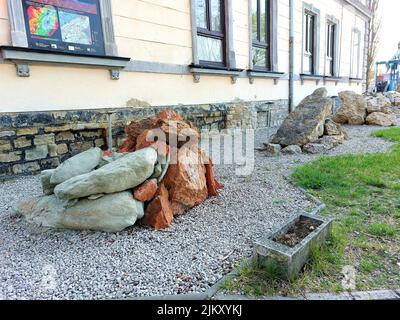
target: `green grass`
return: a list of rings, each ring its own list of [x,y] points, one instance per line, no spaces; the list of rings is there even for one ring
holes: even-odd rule
[[[243,292],[254,296],[275,294],[286,295],[300,295],[306,292],[343,292],[342,282],[343,276],[341,272],[345,266],[355,266],[357,273],[356,283],[359,290],[369,290],[400,287],[400,268],[397,263],[400,256],[400,144],[396,144],[390,152],[365,155],[348,155],[333,157],[322,157],[311,163],[298,167],[292,175],[294,182],[322,200],[328,206],[324,213],[335,219],[331,239],[321,248],[313,248],[310,261],[299,278],[291,282],[279,280],[271,270],[260,269],[251,264],[238,267],[238,276],[224,284],[224,289],[236,292]],[[400,127],[376,132],[372,135],[400,143]]]

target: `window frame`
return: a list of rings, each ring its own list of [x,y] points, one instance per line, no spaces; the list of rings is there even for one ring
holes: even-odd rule
[[[197,37],[202,37],[214,39],[222,41],[222,61],[220,62],[204,60],[199,60],[199,64],[203,66],[216,67],[226,67],[227,56],[226,47],[227,47],[226,40],[226,15],[225,2],[224,0],[220,0],[220,10],[221,28],[221,32],[213,31],[212,28],[212,21],[211,17],[212,13],[210,2],[211,0],[204,0],[206,3],[206,20],[207,28],[197,27]]]
[[[268,10],[269,18],[269,22],[267,25],[266,31],[269,35],[268,62],[270,68],[259,66],[255,66],[253,63],[253,43],[255,42],[255,46],[261,43],[253,40],[253,27],[252,14],[253,10],[252,6],[252,2],[253,1],[249,0],[248,4],[249,22],[249,71],[252,71],[262,73],[262,72],[267,73],[269,72],[276,73],[278,72],[278,65],[277,42],[277,37],[278,7],[277,0],[269,0],[269,8],[266,8],[266,13]]]
[[[272,0],[257,0],[257,6],[257,40],[253,36],[253,22],[252,15],[255,8],[251,7],[251,16],[250,18],[252,22],[251,31],[251,36],[252,40],[251,45],[251,54],[250,58],[252,62],[252,69],[256,71],[272,71],[272,49],[271,51],[272,30],[271,19],[273,15],[272,10]],[[254,65],[253,56],[254,48],[266,49],[266,58],[265,56],[266,65],[264,66]],[[261,4],[261,1],[265,1],[265,12],[266,16],[265,19],[265,42],[261,41],[261,12],[260,8]]]
[[[225,65],[219,65],[212,64],[200,65],[198,53],[198,39],[197,28],[196,5],[196,0],[190,0],[191,10],[191,21],[192,43],[192,50],[193,62],[189,65],[193,68],[200,68],[204,70],[213,70],[215,69],[220,70],[233,71],[237,71],[236,66],[236,56],[233,45],[233,31],[232,0],[223,0],[224,4],[225,12],[224,11],[225,19],[225,52],[224,50],[225,58]]]
[[[304,42],[303,59],[304,73],[313,75],[316,74],[315,61],[315,22],[315,15],[308,11],[305,11],[304,14]],[[305,72],[305,58],[309,66]]]
[[[314,7],[314,5],[303,3],[303,30],[302,34],[303,39],[302,44],[302,74],[310,76],[319,76],[320,68],[319,69],[320,55],[320,10]],[[312,29],[313,43],[311,44],[313,52],[306,51],[306,40],[308,43],[308,36],[306,33],[306,15],[313,16],[313,27]],[[312,57],[312,70],[310,71],[305,69],[305,59]]]
[[[339,73],[339,53],[340,43],[339,39],[340,35],[339,33],[340,25],[340,21],[332,16],[327,16],[326,21],[326,26],[325,57],[325,75],[329,77],[338,77]],[[329,37],[330,35],[333,39],[330,49],[329,46]],[[334,28],[329,35],[328,33],[330,28]],[[332,56],[329,56],[329,50],[330,52]]]
[[[351,46],[351,63],[350,74],[350,78],[356,79],[360,79],[361,78],[360,73],[361,69],[360,67],[361,61],[361,57],[362,37],[362,32],[358,29],[353,27],[351,41],[352,41]],[[357,64],[355,65],[354,57],[355,43],[355,36],[357,35],[359,39],[358,45],[357,58]],[[356,69],[356,75],[355,72],[355,67]]]

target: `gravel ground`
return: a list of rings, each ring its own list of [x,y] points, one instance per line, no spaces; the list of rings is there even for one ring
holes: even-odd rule
[[[255,152],[255,172],[249,177],[237,177],[232,166],[216,166],[216,174],[225,185],[220,197],[211,199],[175,221],[170,229],[158,232],[136,226],[118,234],[109,234],[94,232],[66,232],[44,231],[27,224],[24,220],[13,213],[13,208],[20,200],[42,194],[38,177],[27,177],[1,183],[0,191],[0,299],[98,299],[119,298],[203,292],[232,269],[232,264],[252,254],[252,242],[276,225],[282,224],[289,218],[315,206],[304,194],[286,181],[282,176],[289,174],[294,167],[312,160],[317,156],[304,155],[268,158],[261,152]],[[347,153],[376,152],[388,150],[392,143],[369,137],[369,133],[378,128],[364,126],[347,128],[352,139],[328,154],[333,155]],[[259,130],[256,134],[256,147],[261,146],[272,132],[267,130]]]

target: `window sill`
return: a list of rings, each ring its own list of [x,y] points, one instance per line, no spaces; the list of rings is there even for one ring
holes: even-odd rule
[[[281,79],[284,75],[284,73],[280,72],[269,71],[249,70],[247,70],[247,73],[249,78],[250,84],[253,84],[255,79],[256,78],[274,79],[274,84],[277,85],[280,78]]]
[[[316,81],[316,83],[318,86],[321,80],[324,80],[325,77],[322,75],[304,74],[300,74],[301,84],[304,85],[305,80]]]
[[[191,65],[189,66],[189,70],[192,74],[193,72],[194,81],[195,83],[199,83],[202,75],[207,75],[226,76],[230,76],[232,81],[232,85],[236,83],[238,77],[242,74],[243,70],[241,69],[230,69],[226,68],[202,66],[195,65]]]
[[[358,85],[362,83],[364,80],[365,79],[359,78],[349,77],[349,82],[351,83],[353,82],[358,84]]]
[[[325,76],[324,79],[324,84],[326,84],[328,82],[335,82],[335,85],[338,85],[339,82],[343,81],[343,78],[341,77],[329,76]]]
[[[0,46],[0,52],[3,59],[15,63],[17,70],[17,75],[21,77],[30,77],[30,72],[29,65],[34,64],[47,64],[70,65],[91,67],[102,68],[110,70],[112,80],[118,80],[119,76],[120,70],[127,66],[127,65],[131,58],[102,56],[93,56],[47,51],[37,50],[28,48],[4,46]]]

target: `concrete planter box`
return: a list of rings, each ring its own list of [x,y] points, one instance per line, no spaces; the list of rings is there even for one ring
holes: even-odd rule
[[[308,261],[310,257],[311,249],[322,245],[330,234],[332,226],[332,219],[303,214],[292,220],[285,225],[271,232],[265,237],[255,242],[255,260],[260,267],[267,268],[281,278],[288,280],[292,280],[296,278],[304,266]],[[307,219],[320,225],[298,244],[294,247],[290,247],[272,240],[287,233],[300,219]]]

